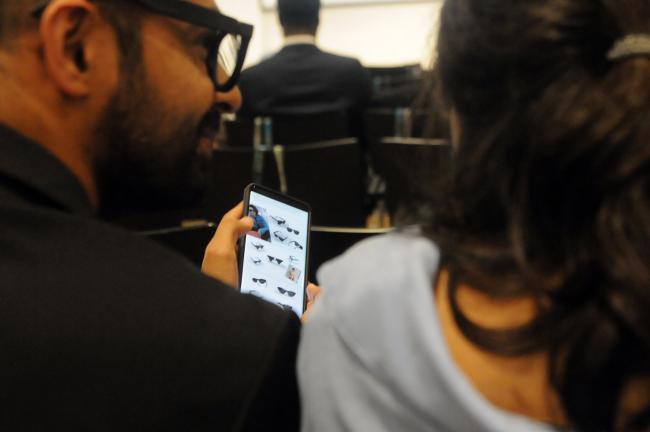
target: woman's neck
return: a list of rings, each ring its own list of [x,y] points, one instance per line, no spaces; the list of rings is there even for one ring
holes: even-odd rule
[[[448,348],[456,364],[479,392],[494,405],[504,410],[546,423],[559,425],[567,424],[557,395],[550,385],[548,375],[548,354],[538,353],[515,357],[505,357],[485,351],[469,341],[458,327],[452,313],[449,300],[449,273],[442,269],[435,286],[436,306]],[[462,285],[457,288],[457,302],[464,315],[474,323],[484,328],[497,330],[517,327],[531,321],[535,315],[535,305],[532,299],[497,300],[467,286]]]

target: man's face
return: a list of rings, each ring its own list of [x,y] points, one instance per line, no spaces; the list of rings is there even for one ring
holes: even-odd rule
[[[257,212],[253,207],[249,207],[248,210],[248,216],[252,218],[256,217],[257,216]]]
[[[93,156],[102,212],[108,214],[139,210],[152,210],[188,206],[202,197],[209,175],[211,144],[218,129],[221,109],[236,110],[238,99],[223,94],[215,95],[213,84],[207,72],[204,61],[206,53],[201,41],[205,30],[185,23],[151,14],[145,14],[139,30],[141,49],[126,57],[121,71],[120,84],[107,106],[97,128],[97,138],[101,145]]]

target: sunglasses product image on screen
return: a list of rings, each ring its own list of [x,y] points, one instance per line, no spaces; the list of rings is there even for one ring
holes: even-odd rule
[[[277,287],[278,292],[284,295],[286,295],[290,297],[294,297],[296,293],[293,291],[288,290],[281,287]]]
[[[276,224],[281,226],[285,224],[286,222],[287,221],[280,217],[277,217],[272,215],[270,216],[273,221],[275,221]]]
[[[263,251],[265,246],[263,244],[251,243],[251,246],[255,248],[258,251]]]
[[[274,231],[273,234],[273,236],[281,242],[283,242],[288,238],[283,232],[279,231]]]
[[[253,228],[239,242],[239,288],[241,292],[255,295],[283,309],[292,311],[301,317],[306,305],[306,291],[309,258],[309,242],[311,211],[308,204],[257,184],[251,184],[244,190],[244,206],[247,216],[253,219]]]

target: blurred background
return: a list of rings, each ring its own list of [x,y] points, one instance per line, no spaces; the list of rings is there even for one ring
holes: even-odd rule
[[[377,67],[419,63],[425,66],[430,66],[436,32],[438,16],[442,4],[442,0],[322,0],[321,21],[317,38],[318,45],[323,49],[338,54],[358,58],[364,66]],[[248,53],[245,65],[253,65],[280,49],[283,41],[281,29],[273,0],[219,0],[218,5],[224,13],[255,26],[255,31]]]

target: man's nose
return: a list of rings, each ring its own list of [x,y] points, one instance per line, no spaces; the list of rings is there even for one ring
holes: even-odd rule
[[[227,92],[215,91],[215,104],[220,107],[223,112],[233,113],[237,111],[241,107],[242,101],[242,96],[239,88],[236,86]]]

